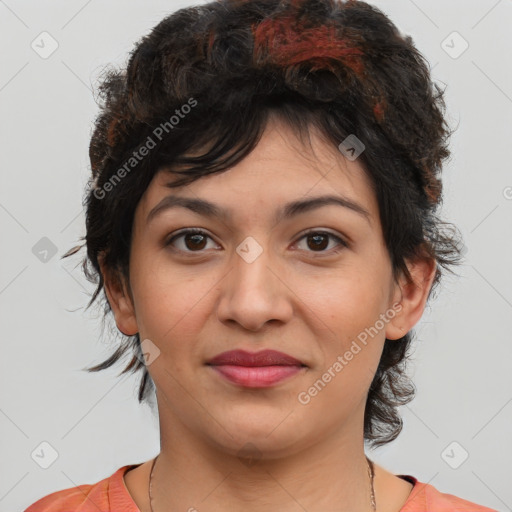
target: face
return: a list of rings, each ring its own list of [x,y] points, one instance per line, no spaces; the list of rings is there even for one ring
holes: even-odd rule
[[[379,362],[385,338],[398,339],[420,318],[427,291],[406,293],[393,278],[390,259],[384,243],[376,198],[358,160],[349,161],[312,131],[313,152],[297,140],[287,126],[275,120],[269,124],[258,146],[246,159],[228,171],[203,178],[177,190],[164,186],[175,178],[164,170],[157,174],[140,201],[135,214],[130,261],[130,294],[107,289],[119,329],[126,334],[139,333],[149,357],[148,371],[156,384],[162,432],[180,428],[228,453],[236,454],[249,441],[270,458],[292,453],[329,438],[348,439],[353,442],[362,439],[364,407],[368,390]],[[302,363],[276,382],[269,382],[269,375],[242,370],[234,381],[207,362],[220,353],[238,349],[253,353],[269,348],[291,356]],[[205,211],[174,205],[149,215],[168,196],[212,202],[223,214],[214,217]],[[330,195],[346,203],[329,202],[286,210],[287,204],[321,197]],[[191,229],[201,230],[199,234],[185,232]]]

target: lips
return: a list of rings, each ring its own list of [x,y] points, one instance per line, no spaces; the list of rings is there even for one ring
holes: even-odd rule
[[[255,353],[251,353],[241,350],[236,350],[222,353],[205,363],[212,368],[216,374],[236,385],[251,388],[263,388],[272,386],[300,372],[306,368],[305,364],[290,355],[271,350],[265,350]]]
[[[272,350],[264,350],[256,353],[252,353],[241,350],[232,350],[234,351],[223,352],[212,359],[206,364],[211,365],[229,365],[251,367],[276,366],[306,366],[300,361],[287,354]]]

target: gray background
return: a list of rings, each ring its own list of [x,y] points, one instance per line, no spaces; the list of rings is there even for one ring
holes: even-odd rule
[[[122,365],[93,375],[79,369],[104,359],[111,352],[116,339],[100,339],[100,317],[96,310],[83,311],[93,289],[80,272],[79,259],[58,259],[85,234],[81,200],[89,169],[87,150],[93,119],[97,111],[92,89],[103,67],[109,63],[123,64],[134,43],[168,13],[197,2],[68,0],[56,1],[0,0],[0,41],[2,45],[0,72],[0,164],[1,176],[0,199],[0,309],[2,332],[0,427],[0,512],[18,511],[50,492],[103,479],[125,464],[143,463],[159,451],[158,422],[148,406],[140,406],[136,400],[137,378],[117,377]],[[417,327],[418,340],[411,369],[418,390],[416,399],[402,410],[405,425],[398,441],[368,454],[395,474],[411,474],[443,491],[501,510],[512,510],[511,474],[512,436],[511,336],[512,318],[512,177],[510,159],[512,88],[511,1],[396,0],[375,2],[403,32],[410,34],[431,65],[434,79],[446,87],[449,124],[459,127],[451,140],[452,157],[444,171],[445,194],[444,217],[458,225],[465,237],[466,262],[459,270],[460,278],[449,278]],[[32,453],[41,452],[41,442],[49,442],[59,457],[45,470]],[[47,59],[31,48],[32,41],[51,50],[50,39],[40,33],[47,31],[60,45]],[[41,252],[51,244],[55,246],[56,254]]]

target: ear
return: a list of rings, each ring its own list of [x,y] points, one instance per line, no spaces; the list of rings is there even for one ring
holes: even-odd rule
[[[98,259],[103,279],[105,291],[110,305],[114,314],[117,327],[124,334],[128,336],[137,334],[138,329],[132,297],[128,287],[125,283],[123,277],[105,267],[103,253]]]
[[[399,339],[409,332],[420,319],[423,313],[435,276],[437,268],[437,263],[435,259],[430,257],[423,257],[416,260],[406,262],[412,281],[408,281],[404,275],[399,283],[395,283],[395,289],[392,304],[401,303],[401,309],[388,323],[386,329],[386,338],[392,340]]]

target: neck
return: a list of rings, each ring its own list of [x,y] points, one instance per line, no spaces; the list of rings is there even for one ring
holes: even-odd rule
[[[339,512],[372,512],[370,479],[362,438],[359,442],[339,432],[307,448],[288,449],[286,454],[262,450],[248,446],[241,450],[213,447],[195,436],[180,424],[169,436],[161,435],[161,452],[155,465],[152,480],[152,502],[153,512],[162,512],[166,510],[200,510],[205,512],[217,510],[271,511],[294,512],[300,507],[306,510],[335,510]]]

